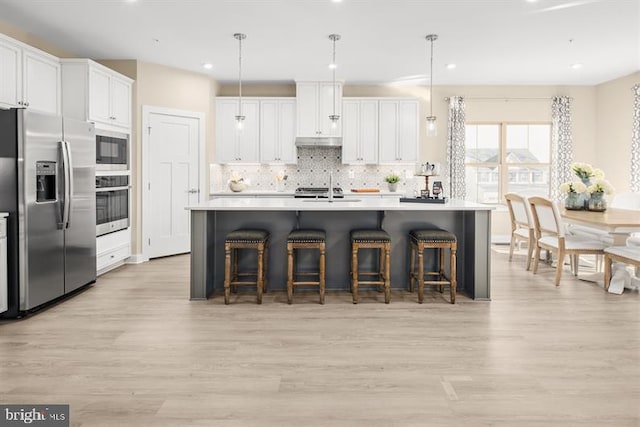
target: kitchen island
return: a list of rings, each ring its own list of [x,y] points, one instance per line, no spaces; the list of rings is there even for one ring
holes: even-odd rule
[[[490,300],[490,216],[492,207],[464,201],[452,200],[444,204],[418,203],[404,203],[395,198],[337,199],[330,203],[327,199],[295,199],[284,197],[280,198],[215,198],[203,204],[187,207],[191,212],[191,265],[190,298],[194,300],[206,299],[217,294],[222,295],[224,276],[224,240],[227,233],[240,228],[261,228],[271,232],[268,265],[269,291],[286,289],[286,236],[294,228],[319,228],[327,231],[326,258],[327,273],[326,280],[327,290],[350,290],[350,244],[349,233],[352,229],[381,227],[389,233],[392,239],[391,262],[391,289],[408,289],[408,234],[411,229],[435,227],[442,228],[455,233],[458,239],[457,263],[458,289],[476,300]],[[433,254],[424,259],[434,259]],[[361,257],[361,263],[369,260]],[[249,255],[245,261],[252,262]]]

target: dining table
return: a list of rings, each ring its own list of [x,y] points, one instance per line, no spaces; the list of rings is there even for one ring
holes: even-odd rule
[[[640,214],[637,210],[633,210],[614,208],[609,208],[602,212],[585,210],[576,210],[562,209],[561,216],[566,223],[584,226],[607,232],[613,240],[613,246],[625,246],[628,238],[634,233],[640,232]],[[609,288],[609,292],[618,294],[622,293],[624,286],[624,281],[622,276],[614,277]],[[579,279],[595,282],[603,286],[603,273],[595,273],[597,274],[586,276],[580,276]],[[631,279],[636,281],[636,277]]]

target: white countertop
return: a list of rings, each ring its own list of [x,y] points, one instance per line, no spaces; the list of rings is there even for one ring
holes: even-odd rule
[[[8,217],[9,214],[5,212],[0,212],[0,218],[3,218]]]
[[[230,196],[248,196],[252,197],[257,196],[280,196],[285,197],[294,195],[294,190],[291,190],[280,192],[273,190],[247,190],[240,192],[235,192],[228,190],[224,191],[211,192],[210,197],[223,196],[227,197]]]
[[[365,197],[361,199],[347,198],[331,202],[325,199],[298,199],[286,197],[256,198],[216,198],[201,204],[187,207],[188,210],[237,211],[377,211],[384,210],[389,211],[394,210],[417,211],[493,211],[494,207],[461,200],[451,200],[444,204],[422,203],[402,203],[396,198],[377,198]]]
[[[289,197],[294,196],[294,190],[290,190],[279,192],[272,190],[248,190],[240,192],[233,192],[229,190],[227,191],[210,192],[210,197],[227,197],[232,196],[243,197],[258,197],[262,196],[267,197]],[[380,191],[378,192],[366,192],[362,193],[356,192],[352,192],[349,190],[344,190],[344,197],[353,197],[390,196],[403,197],[405,193],[399,192]]]

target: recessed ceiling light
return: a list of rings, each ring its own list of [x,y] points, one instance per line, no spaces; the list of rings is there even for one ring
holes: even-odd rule
[[[213,68],[213,64],[209,63],[204,63],[202,64],[203,68],[207,69],[211,69]]]
[[[457,65],[453,63],[448,63],[450,64],[446,64],[446,68],[450,70],[454,69],[458,66]]]
[[[339,3],[343,1],[341,0],[330,0],[335,3]]]
[[[573,63],[575,64],[571,64],[570,67],[571,68],[575,70],[581,69],[583,66],[583,64],[579,63]]]
[[[525,0],[530,3],[534,3],[538,1],[539,0]]]
[[[332,63],[327,66],[331,69],[335,69],[337,68],[337,64],[333,63]]]

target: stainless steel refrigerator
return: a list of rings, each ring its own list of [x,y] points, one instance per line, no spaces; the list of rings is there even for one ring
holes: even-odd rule
[[[9,310],[3,317],[18,317],[96,280],[96,259],[95,144],[95,132],[93,124],[63,117],[32,112],[22,109],[0,110],[0,211],[9,213],[7,229],[9,289]]]

